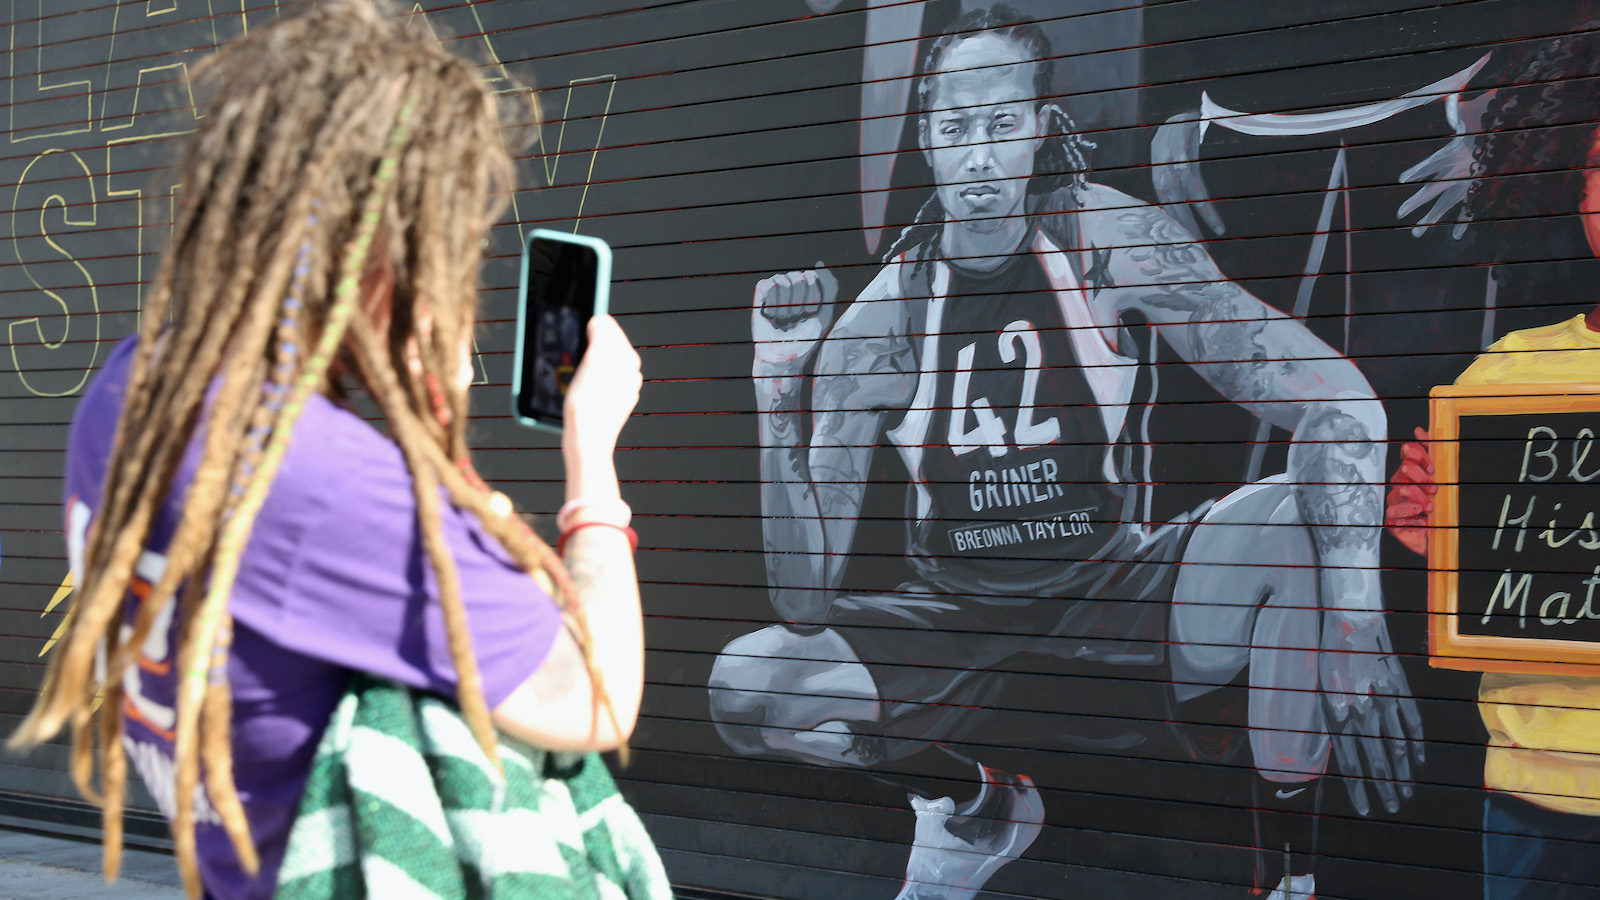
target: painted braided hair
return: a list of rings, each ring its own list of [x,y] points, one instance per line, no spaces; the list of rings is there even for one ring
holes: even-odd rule
[[[935,77],[947,51],[962,40],[982,34],[993,34],[1015,43],[1034,64],[1035,103],[1046,111],[1046,136],[1035,156],[1033,173],[1027,188],[1028,213],[1040,212],[1046,198],[1054,197],[1065,189],[1074,205],[1081,205],[1090,167],[1087,154],[1095,145],[1078,135],[1075,124],[1061,107],[1049,101],[1054,77],[1054,54],[1048,37],[1036,23],[1004,3],[973,9],[956,19],[933,43],[921,65],[921,74],[916,83],[916,114],[925,118],[931,110]],[[919,264],[933,256],[945,215],[936,189],[920,208],[914,220],[883,255],[884,263],[912,250]]]
[[[213,96],[183,155],[173,236],[147,295],[103,496],[85,547],[82,578],[36,706],[11,740],[14,746],[38,745],[71,724],[73,781],[103,810],[106,874],[116,877],[128,767],[121,742],[124,701],[122,679],[166,603],[176,596],[179,626],[174,837],[187,895],[199,897],[194,798],[200,778],[247,873],[259,865],[232,776],[228,658],[232,627],[226,604],[244,545],[308,397],[346,382],[372,395],[411,472],[424,551],[436,576],[463,715],[486,754],[497,761],[496,738],[471,645],[458,574],[441,529],[441,485],[455,506],[473,513],[526,571],[549,581],[607,709],[569,577],[557,556],[514,516],[491,507],[491,494],[470,468],[465,434],[469,400],[456,378],[475,317],[482,242],[512,188],[512,162],[501,135],[503,119],[538,120],[537,105],[495,96],[472,64],[445,51],[426,29],[409,28],[386,0],[326,0],[227,45],[196,67],[195,77]],[[144,598],[129,635],[121,631],[134,569],[192,438],[202,456],[169,548],[167,569]],[[392,312],[373,320],[360,297],[369,278],[393,276]]]

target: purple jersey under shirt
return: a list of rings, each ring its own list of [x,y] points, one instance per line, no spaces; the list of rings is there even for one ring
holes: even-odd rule
[[[196,797],[199,862],[208,897],[218,900],[263,900],[271,895],[311,759],[350,670],[359,670],[453,697],[455,677],[432,570],[421,543],[411,479],[399,447],[353,413],[319,395],[308,403],[244,552],[229,607],[236,626],[228,670],[233,696],[234,777],[263,863],[260,876],[250,879],[239,868],[231,845],[204,796]],[[562,624],[554,603],[476,521],[447,502],[442,503],[444,533],[458,568],[485,697],[493,709],[542,663]],[[126,747],[137,770],[169,821],[173,812],[172,720],[176,688],[176,626],[168,608],[125,678]],[[83,538],[99,502],[136,339],[120,344],[86,391],[75,413],[69,439],[65,493],[69,552],[80,585]],[[135,574],[148,581],[158,580],[199,456],[199,440],[192,443]],[[131,624],[138,604],[130,602],[127,620]]]

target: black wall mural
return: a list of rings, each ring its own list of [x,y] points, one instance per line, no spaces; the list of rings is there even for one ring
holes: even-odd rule
[[[1600,383],[1600,341],[1585,336],[1600,228],[1586,228],[1600,91],[1592,4],[1359,0],[1324,3],[888,0],[428,1],[404,12],[479,63],[502,90],[536,86],[546,118],[538,133],[517,122],[522,184],[485,272],[473,435],[481,472],[537,515],[560,505],[555,443],[507,420],[517,248],[527,227],[580,229],[617,249],[613,309],[643,353],[647,386],[618,462],[639,521],[649,649],[645,711],[623,785],[658,837],[675,881],[703,891],[778,897],[1584,897],[1600,877],[1600,670],[1586,667],[1585,551],[1560,547],[1566,606],[1530,586],[1531,627],[1501,617],[1484,634],[1544,628],[1525,652],[1430,653],[1430,560],[1492,589],[1504,567],[1550,565],[1507,545],[1449,556],[1518,526],[1494,498],[1542,496],[1552,540],[1584,531],[1585,463],[1533,488],[1548,442],[1468,423],[1455,469],[1442,465],[1429,392],[1584,394]],[[60,452],[75,399],[112,342],[133,331],[179,186],[161,168],[199,109],[183,77],[207,49],[291,5],[270,0],[0,0],[9,39],[0,249],[6,354],[0,356],[1,719],[14,724],[26,709],[72,592],[61,535]],[[92,828],[64,773],[64,746],[0,763],[0,814]],[[1467,489],[1459,545],[1426,519],[1452,473],[1500,472]],[[1558,420],[1573,447],[1600,419],[1580,402]],[[129,830],[159,844],[163,827],[142,795]],[[1462,587],[1455,617],[1474,623],[1488,598]]]

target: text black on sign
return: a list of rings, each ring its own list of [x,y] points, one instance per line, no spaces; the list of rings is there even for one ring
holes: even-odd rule
[[[1433,437],[1439,491],[1432,520],[1436,537],[1430,549],[1431,645],[1434,665],[1456,668],[1517,671],[1570,670],[1572,666],[1600,665],[1600,388],[1571,385],[1448,386],[1434,390]]]

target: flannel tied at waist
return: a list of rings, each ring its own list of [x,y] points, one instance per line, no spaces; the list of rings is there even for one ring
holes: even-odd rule
[[[671,888],[654,846],[634,811],[624,802],[598,754],[547,754],[502,735],[499,747],[506,774],[502,777],[478,746],[456,707],[443,699],[362,674],[354,674],[317,750],[280,872],[275,900],[341,900],[368,897],[390,900],[544,900],[548,898],[654,900],[671,897]]]

